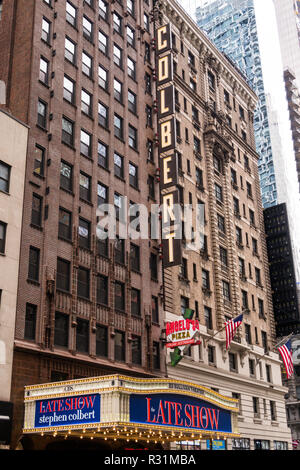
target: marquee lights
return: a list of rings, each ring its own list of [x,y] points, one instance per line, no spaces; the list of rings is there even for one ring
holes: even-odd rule
[[[173,65],[171,49],[171,34],[170,23],[157,28],[156,33],[156,41],[157,47],[156,52],[157,68],[157,89],[158,137],[158,142],[160,169],[160,185],[162,212],[161,220],[162,226],[163,264],[165,268],[181,264],[182,260],[181,239],[180,235],[181,233],[181,214],[174,214],[175,206],[179,209],[178,174],[177,156],[175,150],[176,135],[175,116],[175,107],[173,77]]]

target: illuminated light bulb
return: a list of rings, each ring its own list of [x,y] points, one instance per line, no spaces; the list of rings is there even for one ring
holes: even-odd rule
[[[84,429],[83,432],[84,433],[87,431]]]
[[[138,442],[137,438],[135,441],[136,442]]]
[[[114,438],[114,442],[115,441],[118,439]]]
[[[44,436],[44,433],[42,431],[41,436]]]
[[[105,437],[104,440],[107,440],[107,437]]]
[[[93,436],[92,435],[90,439],[93,440]]]
[[[80,439],[83,439],[83,436],[80,436]]]

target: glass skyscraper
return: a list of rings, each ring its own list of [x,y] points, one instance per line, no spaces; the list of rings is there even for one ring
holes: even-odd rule
[[[268,105],[264,88],[262,69],[254,5],[253,0],[216,0],[212,2],[203,2],[202,6],[196,9],[196,20],[198,25],[208,36],[220,51],[227,55],[238,67],[245,76],[249,84],[256,93],[259,99],[254,118],[254,125],[256,145],[256,149],[259,156],[259,170],[263,208],[270,207],[278,203],[277,191],[270,133],[270,125],[268,115]]]

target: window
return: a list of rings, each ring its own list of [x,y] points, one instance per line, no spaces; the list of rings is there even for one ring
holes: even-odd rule
[[[42,217],[42,197],[39,196],[35,194],[33,194],[32,203],[31,220],[31,224],[41,227]]]
[[[41,100],[39,98],[38,102],[37,115],[37,124],[41,127],[45,129],[46,128],[47,120],[47,104]]]
[[[250,376],[256,377],[255,376],[255,359],[249,359],[249,372]]]
[[[222,215],[218,214],[217,215],[218,229],[223,233],[225,233],[225,219]]]
[[[106,21],[107,21],[108,17],[108,6],[107,2],[103,0],[99,0],[99,13],[100,17]]]
[[[88,41],[92,42],[93,40],[93,24],[87,17],[83,16],[83,35]]]
[[[198,156],[201,152],[201,148],[200,139],[198,139],[198,138],[194,136],[193,140],[194,144],[194,150],[195,154],[198,154]]]
[[[151,53],[150,44],[146,42],[145,43],[145,51],[144,60],[150,63],[151,61]]]
[[[86,320],[82,320],[84,319],[77,318],[76,337],[76,349],[78,352],[87,353],[89,352],[89,322]]]
[[[130,266],[132,270],[139,271],[140,269],[140,247],[132,243],[130,245]]]
[[[75,27],[76,26],[77,18],[77,10],[68,0],[66,3],[66,21]]]
[[[181,296],[181,311],[182,317],[185,313],[187,308],[188,309],[189,307],[189,299],[187,297]]]
[[[240,212],[239,205],[239,200],[237,198],[233,197],[233,201],[234,213],[236,216],[239,216]]]
[[[237,359],[235,354],[231,353],[229,353],[229,367],[230,371],[237,372]]]
[[[68,291],[70,290],[70,262],[62,259],[58,258],[57,263],[57,272],[56,283],[57,289]]]
[[[124,211],[125,207],[124,200],[123,196],[117,193],[115,193],[114,196],[114,205],[116,213],[116,216],[117,220],[124,220]]]
[[[205,324],[207,328],[208,329],[212,330],[213,329],[212,318],[212,312],[210,307],[204,306],[204,316]]]
[[[114,347],[115,353],[115,360],[118,361],[124,362],[125,360],[125,333],[120,331],[115,331],[115,340],[114,338],[115,344],[115,349]]]
[[[123,60],[122,55],[122,51],[118,46],[114,44],[113,51],[113,60],[116,65],[121,68],[122,68]]]
[[[137,189],[138,187],[138,167],[135,165],[131,163],[129,163],[129,181],[130,185]]]
[[[37,311],[37,307],[38,306],[27,303],[26,305],[25,322],[24,339],[29,340],[35,340],[36,332],[36,323]]]
[[[81,129],[80,138],[80,153],[85,156],[91,158],[91,151],[92,147],[91,142],[91,135]]]
[[[124,177],[124,157],[115,152],[114,153],[114,175],[118,177],[123,179]]]
[[[34,167],[33,172],[37,175],[43,176],[44,172],[45,151],[46,150],[42,147],[38,145],[35,146],[34,159]],[[1,189],[1,163],[0,161],[0,191]]]
[[[4,254],[5,252],[6,237],[7,225],[6,223],[0,221],[0,253]]]
[[[152,313],[152,321],[155,323],[159,323],[159,315],[158,298],[156,296],[152,296],[152,301],[151,305]]]
[[[106,34],[105,34],[101,31],[99,31],[98,36],[98,40],[99,50],[105,54],[106,56],[108,53],[108,38]]]
[[[266,364],[266,374],[267,382],[271,383],[272,382],[271,377],[271,366],[268,364]]]
[[[261,272],[259,268],[255,267],[255,275],[256,283],[257,285],[261,285]]]
[[[211,364],[215,364],[215,347],[210,345],[209,344],[207,348],[208,354],[208,362]]]
[[[136,78],[136,62],[134,61],[129,57],[127,59],[127,68],[128,74],[134,81]]]
[[[84,90],[82,88],[81,95],[81,111],[90,116],[92,115],[92,95]]]
[[[225,300],[230,301],[230,287],[228,282],[223,280],[222,283],[223,296]]]
[[[98,255],[106,257],[108,256],[109,249],[108,251],[108,237],[104,235],[107,235],[107,231],[102,229],[99,227],[97,227],[97,255]]]
[[[245,324],[245,337],[246,341],[248,344],[252,344],[251,333],[251,326],[249,324]]]
[[[113,13],[113,28],[118,34],[122,35],[122,19],[117,13]]]
[[[157,280],[158,278],[158,272],[157,259],[157,255],[153,253],[150,253],[150,267],[151,279],[153,280]]]
[[[263,300],[258,298],[258,303],[259,313],[259,317],[262,318],[264,317],[264,304]]]
[[[180,274],[184,279],[188,279],[188,267],[187,260],[186,258],[182,258],[182,262],[180,266]]]
[[[253,212],[250,208],[249,210],[249,213],[250,225],[255,226],[255,219],[254,210]]]
[[[209,272],[206,270],[202,269],[202,285],[203,289],[205,289],[209,290],[210,288]]]
[[[127,37],[127,41],[128,45],[132,46],[133,48],[135,45],[135,33],[134,29],[127,25],[126,29]]]
[[[63,89],[63,95],[64,99],[68,101],[73,104],[75,103],[75,82],[67,77],[68,76],[64,76]]]
[[[253,408],[254,416],[257,417],[260,415],[259,404],[259,398],[257,397],[253,397]]]
[[[56,311],[55,316],[55,320],[54,341],[54,345],[65,348],[68,348],[69,330],[69,316],[65,314]]]
[[[105,144],[99,141],[98,142],[98,164],[102,167],[106,169],[108,169],[108,146]]]
[[[157,342],[153,342],[153,347],[152,352],[153,352],[152,356],[153,360],[153,369],[160,369],[160,344]]]
[[[132,341],[131,345],[132,351],[132,364],[141,365],[142,361],[141,341],[141,337],[136,336],[132,336]]]
[[[246,182],[247,194],[248,197],[252,199],[252,187],[250,183],[248,182]]]
[[[108,188],[104,185],[100,183],[98,183],[97,186],[97,203],[98,207],[103,204],[107,204],[108,202]]]
[[[67,38],[65,38],[65,58],[73,64],[75,64],[76,60],[76,45],[74,42]]]
[[[49,44],[50,42],[50,38],[51,22],[44,18],[42,20],[42,26],[41,39]]]
[[[72,191],[73,183],[73,177],[72,179],[73,171],[72,166],[62,161],[61,160],[60,180],[60,187],[66,190],[71,191]]]
[[[10,177],[11,167],[3,162],[0,161],[0,191],[2,191],[8,193],[9,193],[10,179]]]
[[[149,197],[154,200],[155,200],[155,186],[154,177],[150,175],[148,177],[148,181]]]
[[[131,314],[137,316],[141,316],[141,299],[140,290],[138,289],[132,288],[131,291]]]
[[[270,441],[266,440],[254,440],[254,450],[270,450]]]
[[[123,119],[119,116],[115,114],[114,117],[114,133],[115,137],[116,137],[122,140],[123,138]],[[131,127],[130,125],[129,128]]]
[[[115,309],[118,310],[125,311],[125,287],[124,283],[117,281],[115,281]]]
[[[196,167],[196,186],[201,189],[202,187],[203,189],[203,171],[200,169]]]
[[[125,250],[124,243],[124,239],[120,239],[118,236],[115,240],[114,245],[115,262],[122,264],[124,264],[125,256]]]
[[[151,95],[152,84],[151,80],[151,76],[147,73],[145,73],[145,92]]]
[[[74,140],[74,123],[68,119],[64,117],[62,119],[62,142],[70,146],[73,146]]]
[[[48,85],[49,77],[49,64],[48,60],[47,60],[42,57],[41,56],[40,61],[39,80],[43,83],[47,85]]]
[[[243,290],[241,291],[242,295],[242,305],[243,309],[248,309],[248,295],[246,291]]]
[[[81,172],[80,173],[79,185],[80,193],[80,198],[87,201],[90,201],[90,186],[91,188],[90,180],[91,180],[90,176],[87,175]]]
[[[242,231],[240,227],[236,227],[236,240],[237,244],[242,245],[243,241],[242,235]]]
[[[59,219],[58,236],[62,238],[67,240],[71,240],[72,238],[72,213],[62,208],[59,208]]]
[[[145,13],[144,14],[144,26],[145,30],[149,32],[150,24],[149,20],[149,16]]]
[[[83,52],[82,52],[82,72],[89,77],[93,76],[92,75],[92,59],[87,53]]]
[[[96,355],[98,356],[107,357],[108,355],[108,330],[106,326],[98,325],[96,327]]]
[[[258,253],[258,247],[257,240],[254,238],[252,238],[252,250],[254,255],[257,255]]]
[[[245,276],[245,263],[244,259],[240,258],[238,259],[239,261],[239,274],[241,278],[244,278]]]
[[[209,88],[213,90],[215,90],[215,76],[209,71],[208,70],[207,77],[208,75],[208,80]]]
[[[147,142],[146,146],[147,148],[147,159],[152,162],[154,161],[154,154],[153,141],[152,141],[148,139]]]
[[[105,128],[108,128],[109,122],[109,116],[108,107],[103,104],[104,103],[98,102],[98,121],[99,125]]]
[[[128,108],[131,112],[136,113],[137,105],[137,99],[136,94],[131,91],[132,90],[128,90]]]
[[[30,247],[29,252],[29,260],[28,273],[28,277],[30,280],[37,281],[39,280],[39,269],[40,255],[40,251],[39,249],[34,247]]]
[[[192,79],[190,79],[190,87],[195,93],[196,91],[196,81]]]
[[[215,196],[217,200],[217,201],[222,202],[223,202],[223,196],[222,187],[219,185],[215,183]]]
[[[153,124],[152,111],[152,107],[148,105],[147,104],[145,109],[146,115],[146,127],[151,127],[152,129]]]
[[[101,304],[108,305],[108,277],[103,275],[98,275],[97,278],[96,296],[97,302]]]
[[[221,262],[224,266],[228,266],[228,257],[227,250],[225,248],[221,247],[220,248],[220,258]]]
[[[89,270],[82,267],[78,267],[77,291],[77,296],[89,299],[89,295],[90,285],[89,287],[90,281],[90,274]]]
[[[244,110],[239,104],[239,114],[241,119],[244,119]]]
[[[221,159],[215,156],[213,156],[213,164],[214,168],[217,173],[222,173],[222,164]]]
[[[122,88],[122,84],[119,80],[115,79],[114,80],[114,98],[121,103],[123,102],[123,95]]]
[[[79,218],[78,233],[78,237],[79,247],[89,249],[90,247],[90,222],[87,221],[81,218]]]
[[[98,82],[99,86],[106,90],[108,89],[108,74],[107,70],[103,68],[103,67],[99,65],[98,70]]]

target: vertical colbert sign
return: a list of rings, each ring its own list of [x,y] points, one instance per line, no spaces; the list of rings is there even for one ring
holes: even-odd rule
[[[171,34],[170,23],[157,28],[156,32],[157,56],[157,86],[158,110],[159,163],[160,171],[160,184],[162,215],[162,234],[163,260],[164,268],[181,264],[181,214],[177,184],[178,184],[178,175],[177,156],[175,151],[176,139],[175,112],[175,107],[173,77],[173,65],[171,49]]]

